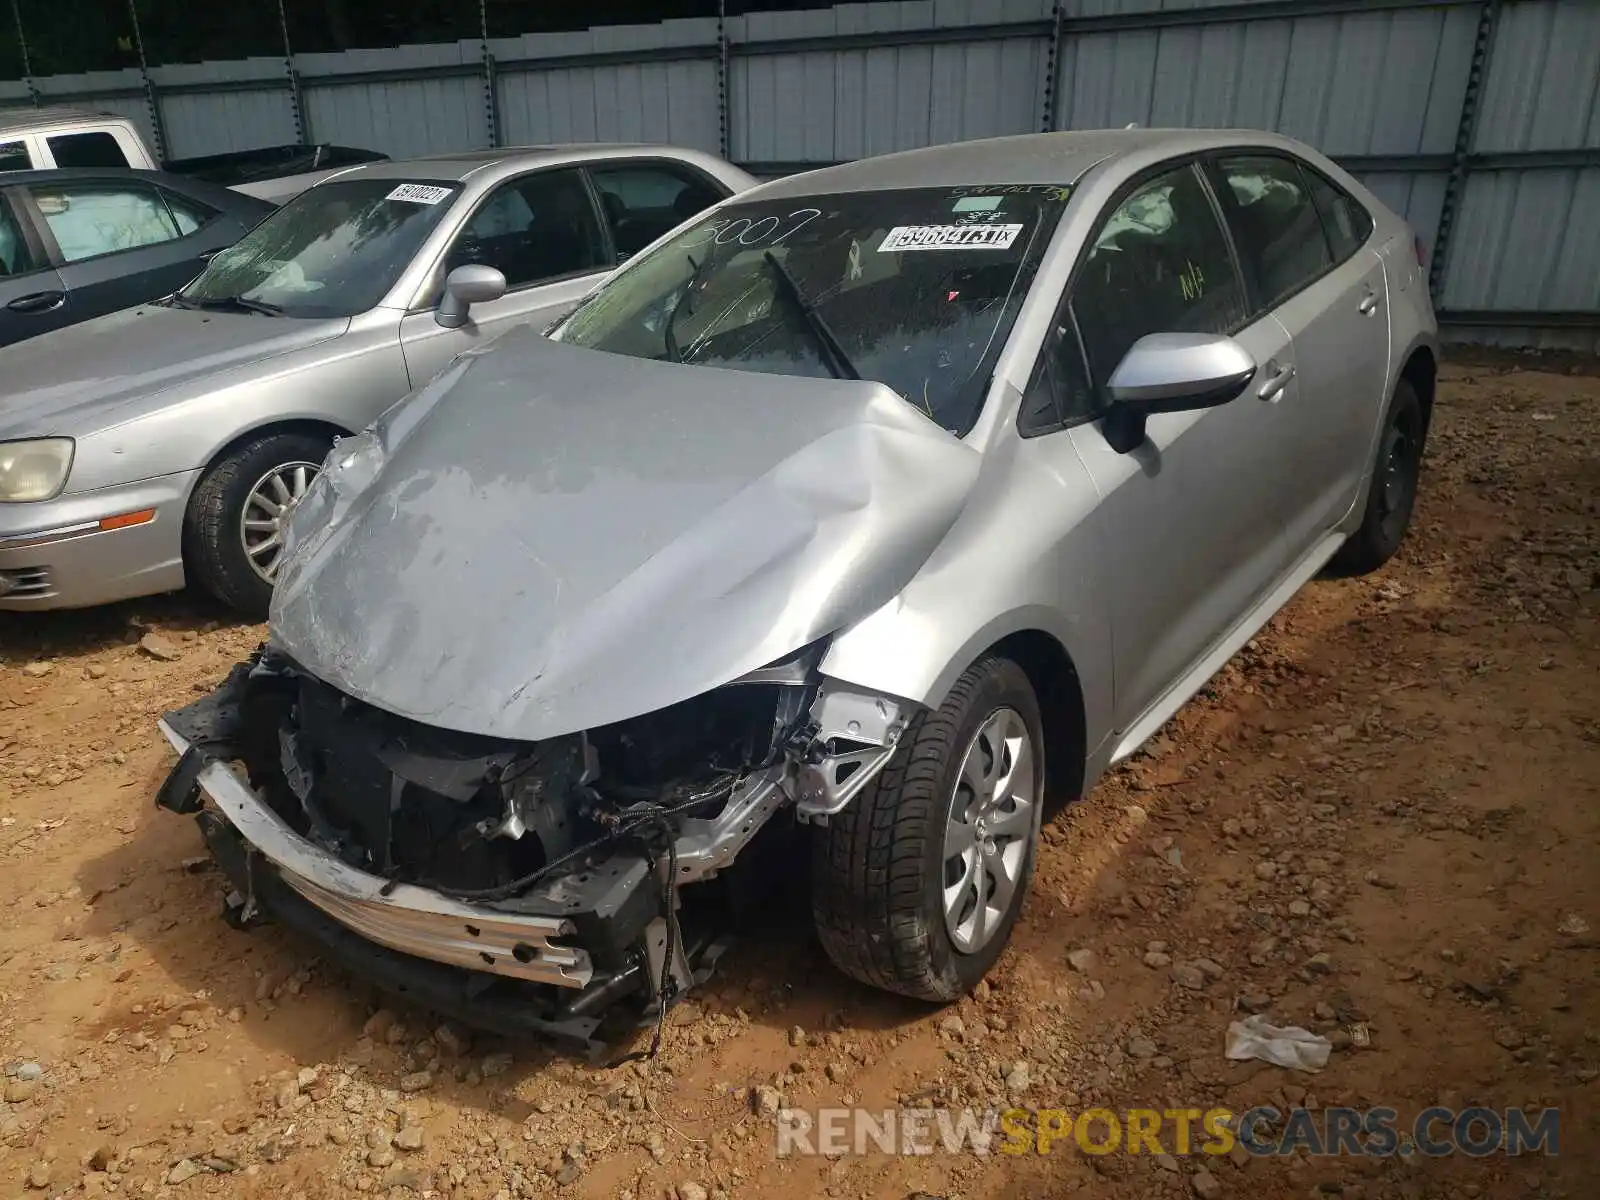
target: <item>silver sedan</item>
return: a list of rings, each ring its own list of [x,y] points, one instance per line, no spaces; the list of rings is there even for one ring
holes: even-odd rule
[[[178,588],[192,580],[247,614],[264,615],[281,556],[281,519],[313,480],[335,436],[355,432],[462,352],[521,322],[547,326],[630,254],[755,180],[712,155],[671,147],[594,145],[483,152],[355,167],[319,183],[270,216],[173,296],[0,350],[0,609],[79,607]]]
[[[1436,327],[1413,230],[1336,164],[1296,141],[1256,132],[1140,130],[1054,134],[958,144],[853,163],[764,185],[685,225],[614,275],[544,337],[520,330],[461,360],[340,450],[296,512],[265,648],[215,695],[164,719],[182,760],[161,793],[167,807],[195,813],[229,880],[238,919],[279,916],[384,983],[478,1023],[586,1034],[598,1009],[623,997],[663,1005],[695,981],[727,906],[786,856],[812,854],[811,903],[823,947],[852,977],[915,997],[948,1002],[975,986],[1006,945],[1026,894],[1046,800],[1075,798],[1152,734],[1303,585],[1321,571],[1371,572],[1397,551],[1409,523],[1436,384]]]

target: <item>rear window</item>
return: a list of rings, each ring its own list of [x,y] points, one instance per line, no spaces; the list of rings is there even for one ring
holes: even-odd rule
[[[551,333],[559,341],[614,353],[762,373],[824,377],[844,374],[846,364],[865,379],[881,382],[957,436],[972,428],[982,404],[997,353],[1006,340],[1068,194],[1066,187],[1001,186],[909,189],[739,202],[718,208],[612,277]],[[828,341],[835,340],[847,363],[841,364]],[[825,328],[805,314],[808,306]]]
[[[52,155],[58,168],[123,168],[130,165],[113,134],[101,131],[51,136],[46,139]]]

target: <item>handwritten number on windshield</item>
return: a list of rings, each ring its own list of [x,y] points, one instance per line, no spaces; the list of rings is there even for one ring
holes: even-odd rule
[[[736,217],[708,224],[692,242],[688,244],[688,248],[713,242],[719,245],[737,244],[744,247],[777,246],[823,214],[817,208],[804,208],[792,212],[783,217],[769,216],[753,221],[747,217]]]

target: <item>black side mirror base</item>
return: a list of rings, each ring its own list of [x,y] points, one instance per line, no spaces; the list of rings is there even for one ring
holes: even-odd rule
[[[1146,412],[1129,404],[1113,404],[1103,419],[1102,433],[1110,447],[1119,454],[1129,454],[1146,441]]]

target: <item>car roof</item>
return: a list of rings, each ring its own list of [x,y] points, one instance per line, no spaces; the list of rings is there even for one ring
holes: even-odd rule
[[[355,165],[324,181],[370,178],[461,182],[485,168],[495,168],[497,173],[600,159],[666,157],[694,161],[706,157],[704,152],[670,145],[641,143],[571,143],[483,149]]]
[[[183,187],[195,182],[185,177],[152,170],[107,166],[36,169],[0,172],[0,188],[39,183],[60,183],[137,178],[164,185]]]
[[[762,185],[751,197],[769,198],[909,188],[1002,185],[1073,185],[1092,168],[1107,161],[1154,149],[1178,155],[1224,146],[1263,146],[1305,152],[1305,148],[1288,138],[1252,130],[1127,128],[1016,135],[966,141],[881,155],[787,177]]]
[[[124,122],[128,119],[115,113],[64,106],[24,107],[0,107],[0,136],[27,133],[68,123],[82,122],[99,124],[109,121]]]

